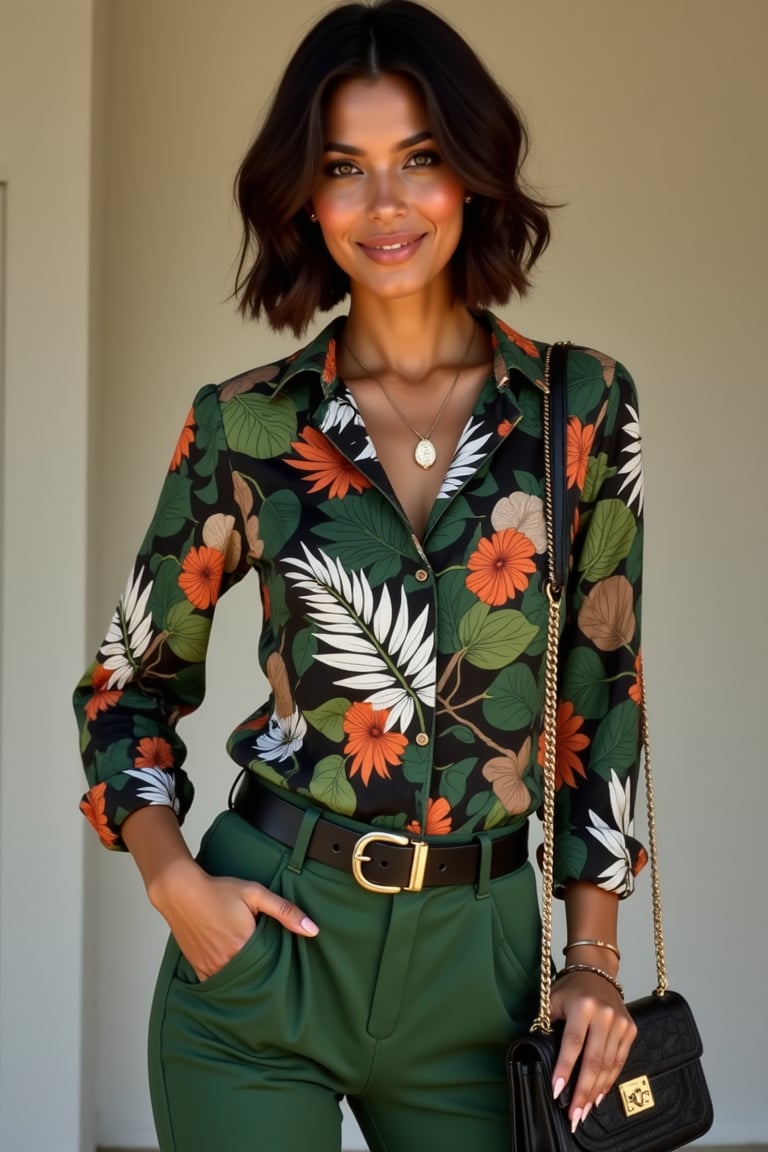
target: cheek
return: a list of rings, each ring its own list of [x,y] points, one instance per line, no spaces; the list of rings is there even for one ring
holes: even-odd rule
[[[463,185],[455,180],[437,182],[425,191],[422,201],[422,211],[436,223],[443,224],[455,223],[460,229],[463,223],[464,195]]]

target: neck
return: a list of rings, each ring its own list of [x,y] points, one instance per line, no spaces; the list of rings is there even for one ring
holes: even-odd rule
[[[368,297],[358,291],[353,291],[349,315],[344,331],[344,341],[372,374],[383,375],[391,372],[407,382],[416,383],[424,380],[437,368],[460,364],[464,358],[475,321],[464,304],[444,299],[407,297],[391,301]],[[342,348],[340,374],[351,379],[360,375],[360,368],[352,358],[347,359]]]

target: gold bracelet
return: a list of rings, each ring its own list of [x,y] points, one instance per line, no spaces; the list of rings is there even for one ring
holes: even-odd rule
[[[568,951],[574,948],[584,946],[592,946],[609,950],[621,961],[621,955],[618,947],[608,942],[597,939],[580,939],[566,944],[562,951],[564,955],[567,955]]]
[[[581,964],[572,964],[564,966],[554,977],[553,983],[562,977],[571,973],[578,972],[589,972],[597,975],[609,982],[624,1000],[624,991],[622,986],[618,980],[608,972],[601,968],[596,966]]]

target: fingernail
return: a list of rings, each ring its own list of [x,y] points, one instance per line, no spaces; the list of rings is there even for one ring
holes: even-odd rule
[[[596,1099],[595,1104],[595,1108],[599,1107],[602,1102],[605,1098],[605,1094],[601,1093]]]
[[[319,927],[308,917],[305,915],[301,921],[300,926],[305,933],[311,936],[316,936],[319,932]]]
[[[593,1106],[591,1102],[588,1102],[585,1106],[582,1112],[581,1121],[583,1123],[585,1122]]]
[[[564,1078],[560,1077],[556,1082],[554,1088],[553,1093],[553,1097],[556,1101],[561,1094],[565,1086],[565,1082]]]
[[[578,1108],[574,1112],[572,1117],[571,1130],[572,1134],[575,1134],[577,1128],[580,1121],[582,1117],[582,1109]]]

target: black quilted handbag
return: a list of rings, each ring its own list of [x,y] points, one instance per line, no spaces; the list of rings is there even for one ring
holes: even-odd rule
[[[563,1025],[552,1026],[550,1014],[550,979],[557,696],[557,665],[560,601],[567,573],[568,533],[565,511],[565,432],[567,413],[567,344],[556,344],[546,354],[544,430],[549,579],[549,611],[544,720],[545,740],[542,888],[542,969],[539,1012],[529,1034],[515,1039],[508,1049],[507,1064],[510,1099],[512,1152],[670,1152],[703,1135],[712,1126],[713,1108],[701,1065],[702,1043],[690,1009],[683,997],[667,988],[654,808],[644,687],[640,672],[642,738],[648,817],[648,837],[652,887],[657,986],[652,995],[626,1004],[639,1030],[617,1085],[572,1133],[568,1114],[570,1096],[569,1085],[555,1102],[551,1082]]]

